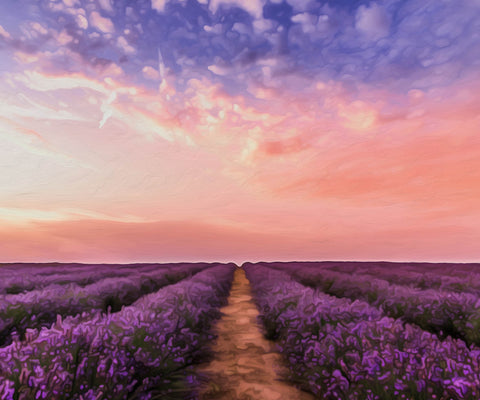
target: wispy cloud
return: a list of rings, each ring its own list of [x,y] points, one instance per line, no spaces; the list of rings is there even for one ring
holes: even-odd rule
[[[45,209],[38,209],[18,208],[9,207],[11,208],[0,207],[0,220],[7,223],[17,225],[17,224],[21,225],[34,222],[54,222],[65,221],[86,220],[109,221],[116,222],[133,223],[147,222],[149,221],[135,216],[126,215],[120,216],[115,216],[84,209],[64,208],[57,208],[53,210]]]

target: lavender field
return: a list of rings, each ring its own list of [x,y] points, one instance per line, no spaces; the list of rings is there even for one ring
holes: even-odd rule
[[[480,399],[480,349],[479,344],[480,306],[478,265],[373,263],[246,263],[244,268],[251,283],[266,335],[276,342],[289,368],[288,380],[323,399]]]
[[[235,264],[205,263],[106,265],[58,264],[5,264],[0,266],[0,400],[61,399],[95,400],[146,399],[271,399],[275,398],[362,399],[479,400],[480,393],[480,264],[368,263],[341,262],[291,263],[245,263],[240,270]],[[283,369],[270,384],[272,390],[256,391],[241,382],[254,379],[245,372],[257,364],[253,331],[259,330],[279,355]],[[219,353],[212,350],[217,340],[224,346],[225,354],[236,355],[242,368],[222,366]],[[252,309],[259,310],[258,325],[244,317],[242,308],[252,316]],[[221,331],[233,326],[244,332],[231,343],[232,333]],[[226,323],[219,324],[229,306],[235,312]],[[286,389],[285,382],[299,393],[297,398]],[[235,382],[236,391],[223,387]],[[273,368],[260,360],[259,368]],[[230,378],[220,375],[231,368]]]
[[[67,265],[49,267],[15,266],[4,266],[0,271],[5,293],[14,292],[18,294],[3,294],[0,301],[2,345],[0,349],[0,398],[4,400],[23,399],[131,399],[188,398],[195,380],[191,366],[200,360],[208,359],[207,343],[213,339],[210,329],[212,322],[220,316],[218,308],[226,302],[233,275],[234,264],[189,264],[118,266],[81,266],[73,268]]]

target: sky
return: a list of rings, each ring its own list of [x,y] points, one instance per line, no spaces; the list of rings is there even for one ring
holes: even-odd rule
[[[0,261],[152,262],[195,261],[324,260],[480,261],[480,0],[68,0],[0,1]]]

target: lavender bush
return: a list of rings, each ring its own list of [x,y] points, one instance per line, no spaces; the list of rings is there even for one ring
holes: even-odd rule
[[[22,342],[17,341],[0,350],[0,398],[7,400],[22,400],[43,398],[59,400],[64,399],[130,399],[187,398],[195,375],[187,368],[208,355],[207,343],[213,339],[210,329],[212,322],[220,316],[219,307],[225,304],[233,277],[234,265],[221,265],[208,268],[190,278],[145,296],[117,313],[104,315],[99,314],[87,321],[79,322],[72,319],[65,321],[60,320],[50,329],[44,329]]]
[[[26,268],[13,271],[5,268],[0,275],[0,294],[19,294],[34,290],[38,290],[54,284],[59,285],[64,285],[74,283],[79,286],[85,286],[96,282],[96,281],[110,277],[119,277],[126,276],[136,271],[132,269],[123,269],[117,270],[113,267],[109,268],[93,266],[95,267],[75,268],[71,270],[59,268],[55,271],[48,270],[42,273],[38,272],[31,268]]]
[[[427,289],[433,289],[447,291],[471,293],[477,295],[480,293],[480,264],[461,264],[399,263],[377,262],[354,262],[330,263],[318,262],[320,263],[305,263],[304,266],[311,266],[317,268],[324,268],[334,271],[352,274],[356,276],[361,275],[382,279],[394,284],[410,286],[414,288]]]
[[[450,400],[467,399],[472,400],[480,398],[480,353],[478,349],[470,350],[462,341],[450,338],[442,341],[432,334],[412,325],[384,316],[380,310],[362,301],[333,297],[295,282],[287,273],[262,266],[249,264],[244,266],[251,283],[267,336],[276,339],[290,370],[289,379],[320,398],[353,400],[368,399],[433,399]]]
[[[64,285],[51,285],[39,290],[35,290],[16,295],[5,295],[0,297],[0,345],[10,344],[12,340],[12,333],[15,332],[22,339],[27,328],[39,328],[43,326],[49,327],[55,320],[58,314],[65,316],[95,310],[117,312],[122,306],[131,304],[141,296],[157,290],[166,285],[177,282],[192,274],[197,272],[205,267],[193,264],[189,266],[173,267],[169,269],[163,269],[147,273],[131,273],[125,277],[107,278],[82,288],[76,284]]]
[[[146,273],[161,269],[178,268],[185,266],[192,266],[192,263],[160,264],[61,264],[56,263],[46,264],[29,264],[20,263],[16,264],[0,264],[0,294],[17,294],[24,293],[31,290],[37,290],[53,284],[62,285],[74,283],[80,286],[85,286],[109,277],[118,277],[127,276],[133,273],[144,272]],[[196,263],[197,266],[205,266],[205,263]]]
[[[425,290],[392,284],[384,280],[362,275],[353,275],[310,266],[303,266],[292,263],[290,265],[277,263],[272,266],[291,274],[292,278],[305,285],[335,296],[363,300],[380,309],[392,318],[400,318],[404,321],[415,324],[424,329],[443,337],[450,336],[464,340],[469,345],[480,345],[480,297],[469,293],[460,293],[429,289]]]

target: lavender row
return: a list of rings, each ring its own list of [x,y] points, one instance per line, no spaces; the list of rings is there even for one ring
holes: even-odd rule
[[[19,264],[9,264],[0,269],[0,294],[17,294],[28,291],[45,287],[52,284],[62,284],[75,283],[80,286],[86,286],[106,277],[127,276],[133,272],[147,272],[165,268],[180,267],[188,263],[164,264],[65,264],[61,263],[43,264]]]
[[[391,283],[416,287],[422,289],[433,289],[460,292],[465,292],[476,294],[480,294],[480,264],[428,263],[375,262],[354,262],[345,261],[341,262],[303,262],[295,263],[296,266],[307,267],[357,275],[367,275],[386,280]],[[280,267],[287,263],[271,263]]]
[[[169,269],[163,269],[147,273],[130,273],[130,276],[124,277],[106,278],[85,287],[81,287],[75,284],[61,285],[51,285],[39,290],[35,290],[16,295],[7,295],[0,297],[0,345],[10,344],[12,340],[12,333],[16,332],[22,340],[27,328],[40,328],[44,326],[48,327],[55,321],[58,314],[63,316],[72,315],[94,310],[115,312],[119,311],[122,306],[131,304],[142,296],[155,291],[166,285],[177,282],[201,270],[204,266],[194,264],[187,266],[173,267]]]
[[[85,268],[77,268],[70,271],[60,267],[54,272],[46,274],[40,274],[34,270],[22,270],[9,273],[4,270],[4,275],[1,279],[0,288],[0,294],[18,294],[46,287],[53,284],[61,285],[65,285],[70,283],[74,283],[80,286],[85,286],[93,283],[101,279],[112,277],[118,277],[127,276],[133,272],[138,271],[136,268],[123,269],[117,270],[113,265],[109,268],[93,266]]]
[[[335,262],[307,262],[302,264],[306,266],[319,266],[323,268],[327,268],[339,272],[352,273],[360,271],[370,271],[374,269],[380,271],[406,271],[421,274],[429,274],[432,276],[443,276],[458,277],[459,275],[476,275],[477,279],[480,275],[480,263],[439,263],[405,262],[383,262],[378,261],[362,262],[347,261]]]
[[[407,285],[423,289],[434,289],[459,292],[466,292],[474,294],[480,293],[480,264],[468,263],[470,264],[454,263],[412,263],[390,262],[309,262],[297,263],[304,267],[314,267],[320,269],[325,269],[337,272],[353,274],[369,275],[383,279],[395,284]],[[286,263],[275,263],[273,264],[280,265]]]
[[[0,263],[0,277],[11,275],[13,273],[18,273],[32,275],[44,275],[53,274],[61,272],[65,273],[84,270],[89,268],[93,270],[93,266],[98,269],[104,266],[103,264],[90,264],[68,263],[56,263]]]
[[[407,268],[398,267],[393,269],[360,263],[355,267],[349,268],[349,273],[357,275],[365,275],[382,279],[394,284],[410,286],[415,288],[424,289],[432,289],[446,291],[470,293],[478,295],[480,292],[480,274],[472,272],[467,272],[457,271],[456,276],[444,275],[441,270],[437,271],[432,270],[427,272],[421,272]]]
[[[223,265],[206,269],[190,278],[143,297],[131,306],[123,308],[120,312],[77,324],[59,321],[49,330],[43,329],[33,341],[17,342],[0,350],[0,398],[7,400],[22,400],[42,398],[57,400],[69,399],[80,400],[104,399],[109,400],[166,398],[174,392],[186,399],[195,377],[190,366],[208,356],[207,343],[215,337],[210,332],[211,323],[220,316],[219,307],[225,304],[233,276],[234,265]]]
[[[442,342],[435,336],[416,327],[385,316],[377,309],[364,302],[330,296],[295,282],[287,273],[258,265],[248,265],[244,268],[251,283],[266,335],[276,340],[289,368],[288,379],[322,399],[362,400],[425,399],[453,400],[478,399],[480,395],[480,351],[468,349],[464,342],[450,338]]]
[[[114,271],[123,273],[126,270],[147,271],[162,268],[179,267],[183,265],[189,265],[193,263],[141,263],[119,264],[93,264],[71,263],[64,263],[54,262],[52,263],[0,263],[0,277],[5,277],[10,276],[15,273],[25,275],[46,276],[56,274],[62,274],[67,275],[73,272],[92,271],[101,271],[109,272]],[[199,262],[195,264],[206,264]]]
[[[426,290],[391,284],[384,280],[362,275],[353,275],[292,263],[282,264],[278,263],[271,266],[287,272],[296,280],[302,284],[322,291],[331,295],[363,300],[380,309],[387,315],[393,318],[400,318],[404,321],[415,324],[428,331],[439,335],[443,337],[450,336],[464,340],[468,344],[480,345],[480,297],[469,293],[459,293],[428,289]]]

